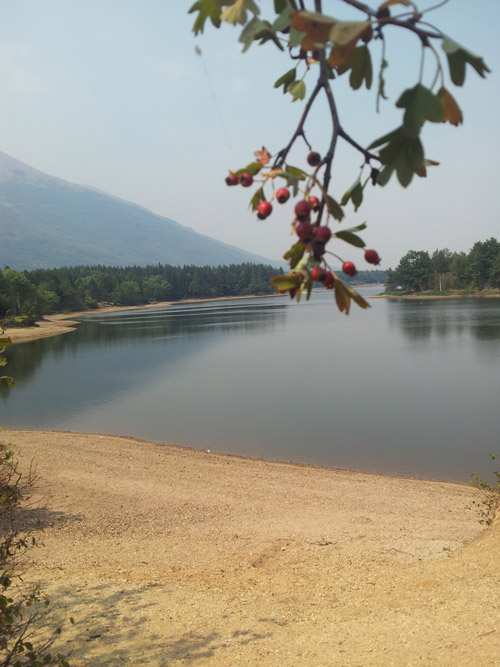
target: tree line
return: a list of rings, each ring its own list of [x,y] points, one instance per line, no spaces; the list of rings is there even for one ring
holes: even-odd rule
[[[271,294],[276,292],[269,282],[276,273],[276,268],[269,265],[246,263],[214,267],[155,265],[140,267],[81,266],[50,269],[41,269],[19,272],[8,267],[0,271],[0,317],[11,316],[24,316],[28,324],[46,315],[58,312],[71,312],[97,308],[102,303],[127,306],[136,306],[165,301],[177,301],[193,298],[198,299]],[[381,271],[359,271],[357,282],[385,282],[385,273]]]
[[[500,288],[500,243],[493,237],[485,241],[477,241],[468,253],[462,252],[452,252],[448,249],[436,249],[431,255],[426,251],[418,251],[410,250],[400,261],[396,269],[387,269],[386,291],[405,291],[420,292],[434,290],[440,291],[454,289],[486,290]]]

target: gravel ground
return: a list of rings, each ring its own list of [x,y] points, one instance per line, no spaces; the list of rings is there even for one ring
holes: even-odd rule
[[[0,440],[13,449],[25,468],[34,460],[39,478],[32,512],[46,523],[42,545],[34,550],[28,579],[39,581],[52,598],[56,616],[76,619],[73,627],[67,621],[58,649],[72,652],[71,665],[218,665],[329,666],[500,665],[500,522],[483,531],[471,501],[481,499],[479,492],[465,485],[398,478],[226,456],[126,438],[99,435],[5,430]]]

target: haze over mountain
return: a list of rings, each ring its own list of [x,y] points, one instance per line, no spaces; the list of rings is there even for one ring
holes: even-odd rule
[[[168,218],[156,214],[140,206],[123,200],[96,189],[71,183],[38,170],[0,151],[0,267],[7,265],[17,270],[81,265],[142,266],[156,263],[177,265],[192,264],[200,266],[207,265],[237,264],[247,262],[279,265],[279,263],[205,236]]]

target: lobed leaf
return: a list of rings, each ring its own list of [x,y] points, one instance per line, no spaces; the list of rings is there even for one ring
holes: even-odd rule
[[[443,110],[442,122],[448,122],[453,125],[456,126],[463,123],[463,115],[455,99],[447,89],[443,85],[439,90],[437,95],[442,104]]]
[[[247,12],[249,11],[256,15],[260,14],[260,9],[254,0],[235,0],[234,4],[227,7],[220,15],[220,19],[225,21],[234,25],[237,24],[245,25],[247,22]]]
[[[293,82],[296,78],[296,68],[293,68],[280,77],[274,84],[274,88],[278,88],[283,85],[283,93],[287,92],[288,85]]]
[[[203,33],[205,22],[209,18],[215,27],[219,29],[221,22],[221,8],[217,1],[218,0],[198,0],[188,11],[188,13],[198,12],[198,15],[195,20],[192,30],[196,35],[199,33]]]
[[[363,188],[361,182],[358,177],[358,179],[351,187],[343,196],[341,202],[342,206],[345,206],[350,199],[353,204],[356,212],[363,200]]]
[[[443,35],[442,48],[447,56],[451,78],[454,84],[458,86],[462,86],[465,80],[466,68],[467,63],[472,66],[479,75],[483,78],[491,71],[481,57],[475,55],[447,36]]]
[[[295,81],[290,83],[287,87],[287,91],[291,94],[293,98],[293,102],[299,99],[301,100],[305,98],[306,92],[306,88],[305,84],[303,80]]]
[[[350,70],[351,72],[349,81],[352,88],[355,90],[359,89],[364,81],[366,82],[366,88],[370,89],[372,84],[373,76],[373,71],[370,52],[367,46],[356,47],[347,61],[338,67],[337,71],[340,75]]]
[[[396,107],[405,109],[403,120],[403,127],[406,133],[415,138],[419,135],[423,123],[426,119],[432,122],[441,122],[443,115],[443,107],[440,99],[429,89],[418,83],[414,88],[408,89],[403,92],[396,104]]]
[[[301,48],[305,51],[312,51],[319,47],[323,47],[328,42],[332,27],[336,24],[336,20],[321,13],[313,12],[302,10],[293,13],[291,19],[291,26],[296,30],[306,34],[301,43]]]

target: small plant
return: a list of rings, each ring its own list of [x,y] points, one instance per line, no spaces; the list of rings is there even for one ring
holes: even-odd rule
[[[23,557],[36,543],[35,537],[28,535],[22,524],[26,504],[36,479],[35,471],[31,467],[27,474],[21,473],[13,453],[0,443],[0,667],[37,667],[43,665],[56,665],[60,667],[70,667],[66,658],[60,654],[50,654],[49,650],[60,633],[62,628],[57,627],[52,631],[46,632],[48,599],[43,595],[38,586],[25,585],[23,581]],[[11,342],[9,338],[4,337],[4,321],[0,320],[0,366],[5,365],[6,360],[2,353]],[[15,384],[10,376],[0,376],[0,383],[11,387]]]
[[[494,519],[496,511],[500,503],[500,471],[496,469],[493,473],[497,480],[496,484],[492,485],[484,480],[478,475],[474,473],[471,474],[471,485],[479,489],[484,492],[484,498],[480,501],[473,501],[473,503],[479,510],[481,524],[491,525]],[[488,453],[493,462],[496,458],[500,458],[500,454],[496,454]]]

